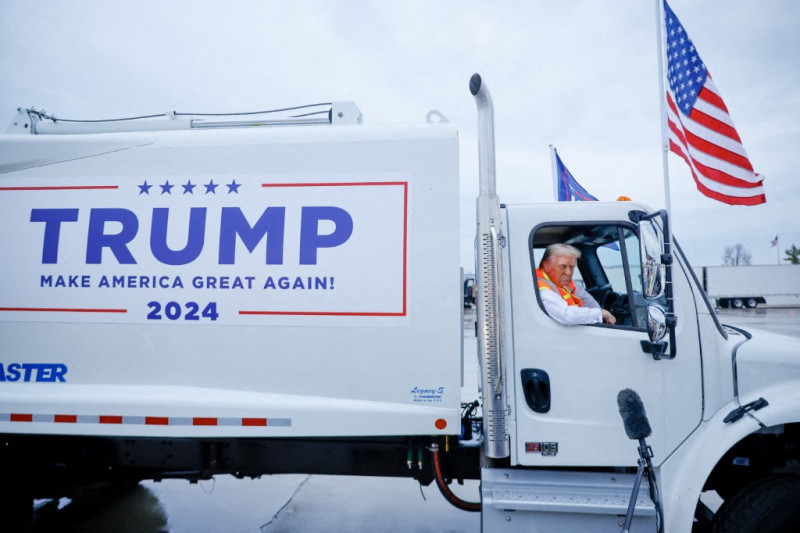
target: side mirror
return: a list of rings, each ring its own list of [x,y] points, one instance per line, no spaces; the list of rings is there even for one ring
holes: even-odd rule
[[[661,264],[661,259],[664,247],[663,234],[658,226],[651,220],[643,220],[639,222],[640,248],[642,267],[643,295],[648,300],[656,299],[662,296],[664,291],[665,265]]]
[[[667,325],[667,316],[664,310],[659,306],[655,304],[649,304],[647,311],[647,330],[650,341],[642,340],[641,345],[644,352],[652,355],[655,360],[667,358],[673,358],[675,354],[666,355],[668,344],[660,341],[665,337],[667,331],[673,331]],[[675,340],[673,337],[670,343],[674,345]]]
[[[667,332],[667,323],[665,311],[659,306],[655,304],[649,304],[647,311],[647,329],[650,340],[652,343],[656,343],[663,339]]]

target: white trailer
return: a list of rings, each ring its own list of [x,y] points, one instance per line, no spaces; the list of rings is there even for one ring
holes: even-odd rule
[[[709,298],[715,299],[721,308],[756,308],[759,304],[800,305],[800,269],[795,265],[748,265],[746,266],[710,266],[696,267],[696,272]]]
[[[365,126],[355,106],[335,104],[322,124],[196,120],[177,116],[95,125],[62,123],[23,109],[0,143],[0,245],[6,258],[0,283],[0,458],[7,493],[0,500],[8,524],[23,525],[32,498],[78,496],[85,487],[165,478],[204,479],[220,474],[244,476],[291,472],[408,477],[437,485],[448,500],[462,509],[481,512],[484,531],[646,531],[686,532],[703,526],[728,531],[778,531],[797,523],[800,506],[800,345],[793,339],[722,326],[684,255],[669,242],[666,214],[632,202],[539,204],[501,203],[495,189],[492,101],[479,75],[469,82],[479,115],[481,184],[477,203],[476,268],[480,397],[462,404],[463,288],[459,269],[458,131],[443,121],[416,126]],[[546,245],[568,241],[583,252],[578,268],[583,286],[617,318],[616,325],[562,326],[547,316],[536,288],[534,269]],[[481,501],[464,502],[448,489],[458,479],[481,479]],[[726,502],[716,513],[703,504],[702,492],[716,490]]]

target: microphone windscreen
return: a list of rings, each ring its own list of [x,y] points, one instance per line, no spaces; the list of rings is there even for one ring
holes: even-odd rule
[[[631,389],[625,389],[618,392],[617,401],[620,415],[622,419],[627,436],[631,439],[636,440],[646,438],[651,435],[651,428],[647,419],[642,401],[638,394]]]

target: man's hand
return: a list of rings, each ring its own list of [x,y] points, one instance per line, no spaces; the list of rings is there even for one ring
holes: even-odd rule
[[[603,323],[610,324],[616,324],[616,320],[614,316],[608,311],[604,309],[602,311],[602,319]]]

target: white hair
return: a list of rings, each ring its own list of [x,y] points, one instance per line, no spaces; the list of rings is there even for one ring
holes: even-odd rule
[[[540,267],[551,257],[559,255],[572,255],[576,260],[580,258],[582,254],[580,250],[571,245],[562,243],[555,243],[546,247],[544,254],[540,262]]]

